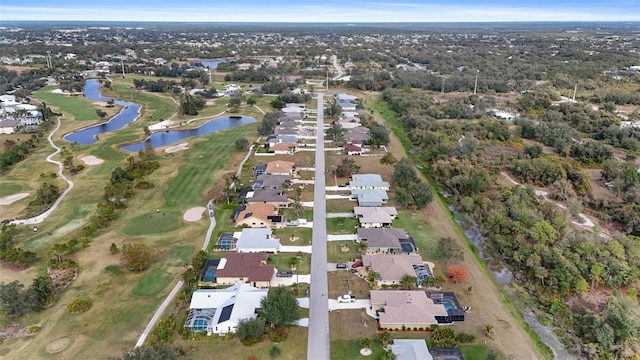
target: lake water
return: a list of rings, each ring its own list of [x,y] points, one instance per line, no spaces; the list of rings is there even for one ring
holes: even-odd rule
[[[150,144],[152,148],[156,148],[165,146],[179,142],[190,137],[206,135],[223,130],[256,122],[255,118],[244,116],[231,118],[226,116],[213,119],[207,121],[197,128],[181,130],[165,130],[153,133],[144,141],[122,146],[120,149],[131,152],[137,152],[146,148],[147,144]]]
[[[216,69],[219,63],[225,62],[228,60],[208,60],[206,61],[199,61],[205,68],[208,67],[212,69]]]
[[[97,135],[102,133],[114,131],[122,128],[136,120],[139,115],[140,105],[135,103],[114,99],[114,103],[123,107],[119,113],[108,121],[87,127],[68,134],[63,137],[66,141],[73,143],[75,142],[81,145],[87,145],[92,144],[98,141]],[[95,79],[87,79],[83,90],[85,98],[98,101],[107,101],[111,98],[103,98],[99,89],[100,83]]]

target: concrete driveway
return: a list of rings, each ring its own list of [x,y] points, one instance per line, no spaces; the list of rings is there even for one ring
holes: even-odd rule
[[[303,298],[297,298],[298,305],[302,308],[308,309],[310,304],[309,297],[305,297]]]
[[[279,252],[298,253],[296,252],[311,253],[312,251],[312,246],[310,245],[308,246],[280,246],[279,251]]]
[[[340,303],[335,299],[328,299],[329,311],[347,309],[366,309],[371,307],[371,299],[358,299],[354,302],[348,303]]]
[[[342,235],[327,235],[327,241],[353,241],[357,240],[357,234],[346,234]]]
[[[292,277],[278,277],[274,275],[271,281],[271,287],[284,286],[291,286],[296,284],[296,280],[299,283],[305,283],[310,284],[310,278],[311,278],[310,274],[304,274],[296,275],[294,271]]]

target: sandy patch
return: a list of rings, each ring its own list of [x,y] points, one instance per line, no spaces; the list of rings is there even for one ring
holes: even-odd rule
[[[62,337],[55,340],[54,340],[47,345],[45,349],[48,354],[55,354],[60,352],[67,348],[70,343],[70,339],[67,337]]]
[[[188,143],[181,143],[181,144],[169,147],[165,149],[165,152],[168,153],[172,153],[180,151],[187,150],[188,148]]]
[[[27,193],[19,193],[0,198],[0,205],[9,205],[13,203],[29,196],[31,194]]]
[[[109,105],[106,101],[96,101],[91,104],[93,104],[97,106],[106,107]]]
[[[183,218],[186,221],[190,222],[194,222],[200,220],[202,217],[202,213],[207,209],[204,207],[196,207],[189,209],[184,213]]]
[[[158,123],[148,126],[149,130],[153,130],[152,131],[165,129],[173,125],[175,123],[171,120],[165,120]]]
[[[85,156],[80,159],[87,165],[92,166],[101,164],[105,161],[92,155],[88,155],[90,156]]]

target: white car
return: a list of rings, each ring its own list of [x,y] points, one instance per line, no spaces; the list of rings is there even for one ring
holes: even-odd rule
[[[351,295],[343,295],[339,297],[338,297],[337,301],[339,302],[337,303],[346,303],[355,302],[355,297]]]

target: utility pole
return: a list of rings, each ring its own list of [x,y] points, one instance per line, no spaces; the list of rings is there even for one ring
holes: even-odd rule
[[[441,94],[444,94],[445,90],[445,79],[446,78],[442,77],[442,83],[441,90]]]
[[[329,71],[327,68],[326,79],[326,89],[328,92],[329,86]]]
[[[474,86],[474,90],[473,94],[476,95],[477,93],[477,85],[478,77],[476,74]]]
[[[122,57],[121,59],[121,65],[122,73],[122,77],[125,78],[125,71]]]
[[[577,83],[576,83],[574,88],[574,92],[572,100],[575,102],[576,100],[577,87]]]

